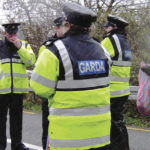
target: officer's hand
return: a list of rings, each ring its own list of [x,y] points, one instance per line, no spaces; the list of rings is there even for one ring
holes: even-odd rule
[[[150,64],[146,64],[148,65],[141,67],[142,71],[146,73],[146,74],[150,76]]]
[[[19,50],[21,46],[21,43],[17,35],[18,34],[14,34],[12,35],[8,37],[7,36],[8,41],[9,41],[15,45]]]

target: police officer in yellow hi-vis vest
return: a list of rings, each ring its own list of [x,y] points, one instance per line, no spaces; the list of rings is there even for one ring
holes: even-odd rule
[[[90,9],[74,3],[66,3],[63,8],[64,16],[64,20],[62,24],[63,31],[65,35],[64,38],[55,41],[44,47],[37,61],[31,77],[30,85],[36,94],[49,99],[49,109],[50,113],[49,118],[50,123],[49,128],[49,132],[50,150],[87,150],[92,149],[107,150],[110,143],[110,132],[111,120],[110,109],[109,74],[109,66],[110,60],[105,51],[97,41],[90,37],[89,32],[89,28],[94,21],[96,21],[97,15]]]
[[[43,130],[42,135],[42,142],[43,150],[45,150],[47,144],[48,128],[49,123],[48,118],[49,113],[48,100],[44,98],[42,100],[42,130],[43,128],[42,132]],[[48,38],[48,40],[43,43],[42,46],[44,46],[44,47],[50,44],[50,43],[55,41],[63,37],[63,29],[62,24],[64,20],[64,18],[63,17],[59,17],[55,19],[54,22],[55,31],[55,35],[52,35],[54,36]],[[39,56],[41,52],[42,53],[43,48],[41,47],[39,52]]]
[[[1,61],[0,68],[0,150],[5,150],[6,148],[6,144],[7,140],[6,135],[6,127],[7,113],[9,108],[10,122],[10,128],[11,146],[12,150],[29,150],[29,148],[26,148],[24,144],[22,142],[22,115],[23,95],[24,93],[28,93],[28,78],[26,70],[26,67],[33,65],[35,62],[35,56],[28,42],[19,40],[18,35],[17,35],[19,23],[15,23],[11,24],[3,24],[3,25],[5,29],[5,40],[1,40],[0,43],[0,63]]]
[[[131,57],[131,52],[129,43],[126,35],[125,28],[128,24],[128,22],[122,18],[117,16],[112,15],[108,15],[107,19],[108,21],[106,25],[105,23],[105,29],[107,33],[107,34],[105,38],[101,43],[106,49],[112,57],[113,63],[111,71],[110,80],[111,105],[112,126],[111,127],[111,149],[114,150],[129,150],[128,134],[127,131],[125,124],[124,117],[125,104],[127,101],[129,93],[130,95],[129,82],[130,77]]]

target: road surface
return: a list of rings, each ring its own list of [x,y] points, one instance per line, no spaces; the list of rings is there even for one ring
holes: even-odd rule
[[[41,113],[37,113],[33,112],[24,111],[23,116],[23,141],[30,149],[31,150],[42,150],[41,141],[42,129],[41,120],[42,122],[42,117]],[[130,146],[130,150],[150,150],[150,129],[144,129],[138,128],[128,127],[129,136]],[[11,150],[10,147],[10,142],[9,131],[8,133],[9,125],[7,121],[7,133],[8,137],[7,142],[7,150]],[[8,119],[9,121],[9,116]]]

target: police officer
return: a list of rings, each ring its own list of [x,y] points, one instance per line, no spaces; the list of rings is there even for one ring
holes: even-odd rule
[[[130,77],[131,57],[131,52],[129,43],[126,35],[125,28],[128,24],[128,22],[122,18],[117,16],[112,15],[108,15],[107,20],[108,20],[106,26],[105,24],[105,29],[107,33],[106,37],[104,39],[101,43],[106,49],[112,57],[113,63],[111,71],[110,80],[111,105],[111,115],[112,119],[111,134],[111,149],[114,150],[129,150],[128,134],[127,131],[125,124],[124,117],[125,104],[127,101],[129,93],[130,95],[129,82]]]
[[[2,24],[5,29],[5,40],[1,40],[0,43],[0,60],[1,64],[0,81],[0,150],[5,150],[6,146],[7,139],[6,136],[6,127],[7,113],[9,108],[10,122],[10,128],[11,146],[12,150],[29,150],[22,142],[22,113],[23,97],[24,93],[28,93],[28,78],[26,70],[26,67],[33,65],[35,62],[35,56],[28,42],[19,40],[18,35],[17,35],[19,23],[14,23],[10,24]]]
[[[87,150],[92,149],[107,150],[110,142],[110,125],[111,121],[110,108],[109,83],[109,57],[106,56],[105,51],[97,41],[90,37],[89,32],[90,25],[96,20],[97,15],[92,10],[74,3],[66,3],[63,8],[63,10],[65,19],[62,24],[63,38],[55,41],[55,42],[45,46],[37,61],[36,65],[31,76],[30,85],[36,94],[49,99],[49,109],[50,113],[49,118],[50,123],[49,127],[50,149],[53,150],[63,150],[67,149],[72,150],[83,149]]]
[[[46,148],[48,133],[48,127],[49,123],[48,119],[49,111],[48,104],[48,100],[44,98],[42,100],[42,126],[43,130],[42,135],[42,142],[43,150],[47,149]],[[54,20],[55,32],[56,32],[54,36],[50,37],[49,37],[47,41],[42,44],[45,46],[46,46],[55,41],[58,39],[63,37],[62,27],[62,23],[64,20],[64,18],[63,17],[59,17]],[[39,56],[42,51],[43,49],[42,46],[39,52]]]

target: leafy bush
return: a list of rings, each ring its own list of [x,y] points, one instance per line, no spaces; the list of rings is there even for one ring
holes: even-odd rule
[[[147,117],[139,113],[136,106],[136,101],[133,101],[129,100],[126,105],[126,112],[125,117],[127,125],[133,125],[141,127],[150,127],[150,117]]]
[[[27,94],[26,94],[24,98],[23,107],[25,109],[35,111],[39,111],[37,112],[41,111],[41,98],[35,95],[35,94],[31,92]]]

